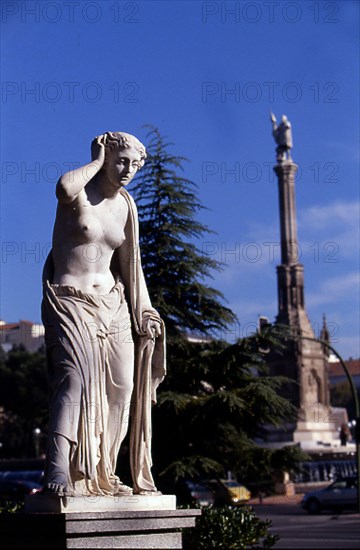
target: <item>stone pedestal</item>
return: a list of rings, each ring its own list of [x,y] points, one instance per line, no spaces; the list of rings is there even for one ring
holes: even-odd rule
[[[171,495],[156,496],[106,497],[99,497],[91,502],[89,498],[76,497],[62,498],[51,495],[36,495],[27,498],[26,505],[27,512],[16,514],[1,514],[0,519],[0,527],[2,546],[6,548],[45,550],[79,549],[83,548],[100,549],[112,548],[117,549],[182,549],[181,529],[194,527],[196,516],[200,515],[202,511],[193,509],[175,510],[175,496]]]
[[[328,423],[321,425],[320,423],[308,421],[304,422],[299,421],[293,436],[294,443],[299,443],[301,447],[305,449],[308,446],[316,442],[330,446],[339,440],[338,432],[334,423]]]
[[[339,433],[341,425],[349,423],[346,409],[337,407],[333,407],[329,405],[325,406],[318,402],[300,412],[296,428],[293,437],[294,442],[299,443],[301,447],[305,449],[312,446],[317,443],[329,446],[338,446],[339,442]]]
[[[61,497],[48,493],[43,494],[40,493],[25,497],[25,512],[30,513],[61,513],[104,512],[137,511],[176,510],[176,499],[175,495],[164,495],[154,496],[140,495],[118,496],[93,496]]]

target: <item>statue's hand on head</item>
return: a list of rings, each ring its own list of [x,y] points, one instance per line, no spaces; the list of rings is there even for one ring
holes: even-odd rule
[[[99,136],[98,136],[92,141],[91,146],[91,151],[92,161],[98,163],[99,165],[99,170],[103,167],[105,159],[105,146],[107,138],[107,134],[103,134]]]

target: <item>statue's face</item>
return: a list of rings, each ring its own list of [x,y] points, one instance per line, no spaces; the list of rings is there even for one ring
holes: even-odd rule
[[[129,184],[141,166],[141,157],[140,153],[131,147],[130,148],[120,149],[116,148],[107,150],[106,153],[105,166],[105,170],[108,180],[114,185],[121,187]]]

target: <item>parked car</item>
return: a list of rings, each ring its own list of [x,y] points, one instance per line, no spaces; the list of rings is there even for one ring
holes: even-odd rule
[[[33,494],[42,490],[42,485],[33,481],[21,480],[0,480],[0,501],[15,500],[23,500],[26,495]]]
[[[357,476],[348,476],[343,478],[339,478],[331,484],[325,488],[307,493],[302,500],[301,504],[303,508],[312,514],[317,514],[324,510],[332,510],[336,512],[340,512],[344,509],[356,508],[357,500]]]
[[[194,502],[202,506],[208,506],[213,505],[215,501],[213,492],[211,488],[206,482],[198,481],[185,481],[185,485],[187,493],[187,502]]]
[[[186,480],[177,484],[176,492],[177,498],[179,504],[192,504],[196,503],[203,507],[206,506],[236,506],[246,503],[251,497],[250,491],[243,485],[234,480],[216,479],[204,480]]]
[[[42,484],[44,477],[44,470],[2,470],[0,473],[0,481],[32,481],[37,483]]]
[[[212,480],[206,481],[213,491],[215,500],[214,505],[219,506],[225,505],[236,506],[241,505],[247,502],[251,497],[251,492],[243,485],[234,480],[219,479],[217,480]]]

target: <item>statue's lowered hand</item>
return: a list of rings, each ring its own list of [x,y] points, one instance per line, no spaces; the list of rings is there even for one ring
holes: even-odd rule
[[[153,339],[161,335],[161,322],[153,319],[149,317],[144,317],[143,321],[142,322],[142,329],[143,331],[149,339]]]

